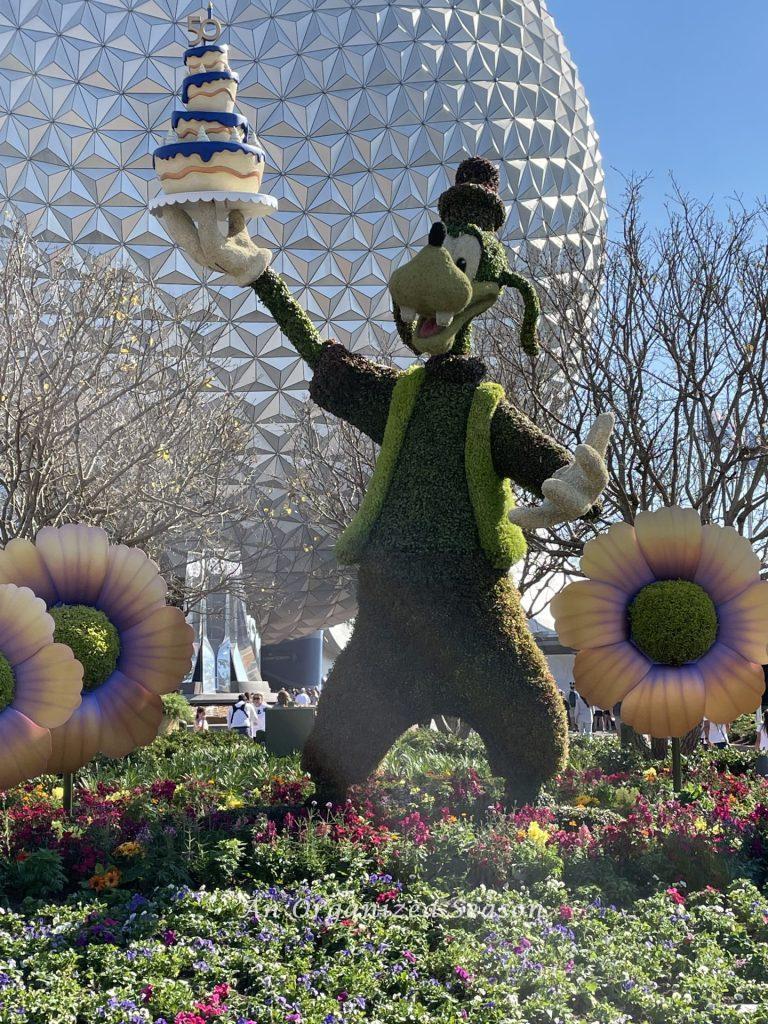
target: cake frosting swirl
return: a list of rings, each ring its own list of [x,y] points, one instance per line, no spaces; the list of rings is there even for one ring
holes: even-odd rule
[[[171,124],[172,134],[153,154],[153,164],[164,192],[169,195],[201,191],[260,193],[266,156],[246,118],[234,111],[240,77],[230,69],[227,44],[208,43],[189,48],[184,53],[186,76],[182,84],[181,99],[186,109],[173,111]]]

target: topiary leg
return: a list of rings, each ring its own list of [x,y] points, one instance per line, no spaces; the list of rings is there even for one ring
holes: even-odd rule
[[[314,728],[304,748],[302,766],[311,775],[316,787],[315,799],[320,803],[345,801],[349,786],[364,781],[376,768],[391,746],[401,734],[424,717],[424,708],[416,696],[419,659],[402,634],[397,641],[379,628],[367,628],[365,620],[365,608],[361,608],[355,632],[347,647],[339,655],[323,689]]]
[[[542,654],[529,631],[517,592],[507,577],[503,577],[493,586],[478,593],[476,602],[470,606],[469,626],[473,634],[473,643],[462,651],[453,650],[456,666],[453,678],[456,696],[462,700],[462,715],[480,735],[486,746],[492,772],[506,780],[508,799],[516,804],[536,800],[542,784],[563,768],[567,751],[567,721],[562,698]]]

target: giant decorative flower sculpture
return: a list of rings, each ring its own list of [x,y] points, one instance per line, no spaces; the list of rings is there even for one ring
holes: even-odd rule
[[[21,539],[11,541],[0,553],[0,582],[26,585],[45,602],[55,623],[55,639],[69,646],[84,667],[82,704],[67,721],[52,732],[52,754],[48,767],[50,771],[74,771],[98,752],[117,758],[154,740],[163,715],[160,696],[177,688],[191,664],[193,635],[180,610],[166,605],[166,586],[157,568],[141,550],[110,544],[106,533],[99,528],[73,525],[56,528],[43,528],[33,542]]]
[[[0,789],[5,789],[45,771],[52,751],[51,730],[65,723],[80,703],[83,669],[67,646],[54,642],[54,620],[46,612],[45,604],[28,589],[6,584],[0,587]]]
[[[732,528],[702,524],[696,510],[671,507],[637,515],[634,527],[622,522],[586,544],[580,566],[589,579],[572,583],[556,596],[551,605],[561,642],[578,650],[574,668],[576,688],[591,703],[604,708],[622,701],[622,719],[639,731],[658,737],[681,737],[705,717],[722,724],[757,708],[765,686],[762,665],[768,658],[768,583],[759,581],[760,562],[749,543]]]

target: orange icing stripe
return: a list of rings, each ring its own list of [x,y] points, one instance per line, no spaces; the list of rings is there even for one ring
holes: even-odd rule
[[[191,173],[229,173],[239,178],[244,179],[258,175],[258,171],[242,173],[225,166],[204,168],[192,166],[175,173],[168,172],[159,175],[161,181],[168,179],[175,180],[179,180],[187,175]]]

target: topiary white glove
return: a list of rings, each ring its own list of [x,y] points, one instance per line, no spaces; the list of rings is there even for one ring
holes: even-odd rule
[[[608,475],[605,460],[605,455],[614,424],[614,414],[600,414],[589,430],[585,443],[578,445],[574,452],[574,461],[569,465],[560,469],[541,486],[545,500],[537,507],[515,507],[509,514],[510,521],[529,531],[576,519],[584,515],[599,498],[607,483]]]
[[[219,229],[215,204],[211,202],[200,202],[195,205],[195,221],[186,211],[175,205],[164,208],[162,220],[173,241],[180,246],[192,261],[210,269],[219,270],[227,274],[239,285],[248,285],[260,277],[269,266],[273,258],[271,251],[256,244],[249,235],[243,214],[236,210],[229,214],[229,231],[225,237]]]

